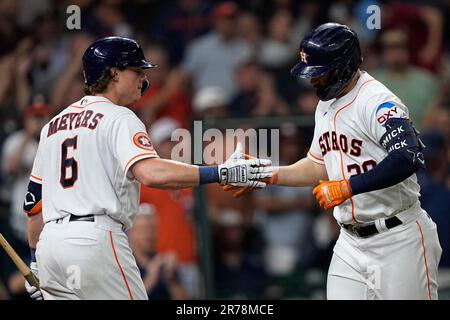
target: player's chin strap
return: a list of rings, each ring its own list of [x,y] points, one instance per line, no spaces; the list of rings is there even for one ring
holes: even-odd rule
[[[150,86],[150,82],[149,80],[145,80],[142,85],[141,92],[141,96],[143,96],[147,90],[148,90]]]

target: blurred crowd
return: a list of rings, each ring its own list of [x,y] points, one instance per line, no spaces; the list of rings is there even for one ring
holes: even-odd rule
[[[250,0],[246,1],[180,0],[165,1],[149,0],[0,0],[0,231],[26,261],[29,257],[26,232],[26,217],[22,211],[22,203],[42,126],[54,115],[85,94],[81,58],[87,46],[97,38],[114,35],[135,38],[143,46],[146,58],[160,66],[147,72],[152,86],[141,99],[131,107],[145,124],[160,156],[169,159],[175,142],[171,141],[171,133],[178,128],[192,129],[193,120],[245,119],[246,127],[253,127],[254,119],[302,116],[313,116],[318,99],[308,83],[294,79],[288,72],[298,60],[298,46],[305,33],[318,24],[331,21],[347,24],[358,33],[364,57],[362,68],[384,84],[408,106],[411,118],[426,145],[427,170],[419,172],[422,206],[437,224],[443,253],[440,266],[443,275],[442,288],[450,289],[446,275],[450,269],[450,42],[450,1],[312,0]],[[151,299],[175,299],[224,298],[228,299],[283,298],[324,299],[327,270],[339,229],[331,213],[322,211],[312,197],[310,188],[270,188],[236,199],[216,185],[209,185],[204,189],[206,202],[198,203],[197,190],[168,191],[145,188],[141,189],[141,207],[134,226],[129,232],[129,240]],[[280,123],[280,164],[290,164],[305,156],[312,137],[312,127],[292,121]],[[25,299],[24,281],[4,252],[0,250],[0,299]],[[71,14],[65,11],[70,4],[81,8],[81,30],[69,30],[66,23]],[[380,29],[369,29],[367,22],[373,12],[366,9],[374,5],[380,8]],[[199,237],[199,214],[207,213],[208,238]]]

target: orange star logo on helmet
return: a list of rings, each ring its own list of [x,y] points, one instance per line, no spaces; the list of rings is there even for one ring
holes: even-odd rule
[[[308,64],[307,63],[307,58],[309,55],[305,53],[303,47],[300,52],[300,58],[301,62]]]

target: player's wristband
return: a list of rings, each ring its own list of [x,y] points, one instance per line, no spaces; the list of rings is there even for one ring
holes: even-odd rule
[[[199,167],[200,185],[219,182],[219,179],[218,166],[201,166]]]
[[[36,257],[35,252],[36,254],[36,250],[35,248],[31,248],[30,246],[30,250],[31,262],[36,262]]]

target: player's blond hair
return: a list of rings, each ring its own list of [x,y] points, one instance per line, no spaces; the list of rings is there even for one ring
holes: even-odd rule
[[[97,93],[101,93],[105,91],[109,83],[113,77],[112,76],[110,70],[110,68],[105,69],[100,77],[94,84],[90,85],[85,84],[84,89],[85,94],[88,95],[93,95]]]
[[[108,68],[105,69],[100,77],[95,83],[91,85],[86,85],[85,83],[84,90],[85,94],[88,95],[93,95],[97,93],[101,93],[105,91],[108,85],[113,78],[113,76],[110,71],[112,69],[108,67]],[[114,67],[121,71],[127,69],[124,67]]]

